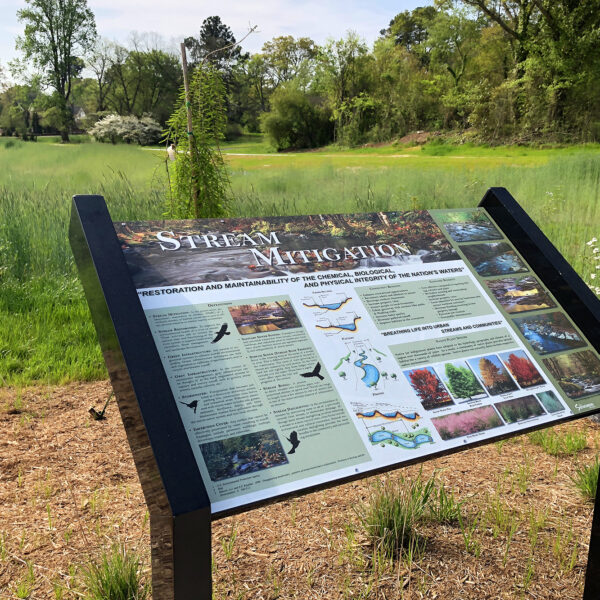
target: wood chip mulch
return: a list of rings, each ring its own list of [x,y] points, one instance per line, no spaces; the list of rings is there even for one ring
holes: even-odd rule
[[[336,599],[356,598],[378,600],[407,599],[473,600],[518,598],[576,600],[582,597],[593,506],[582,498],[570,479],[576,466],[591,463],[597,453],[600,426],[585,419],[555,428],[560,432],[586,432],[587,448],[574,456],[555,458],[531,443],[528,436],[475,449],[345,485],[274,504],[213,523],[213,583],[215,600]],[[24,598],[57,600],[82,597],[81,567],[117,542],[139,553],[149,578],[149,518],[115,402],[109,403],[106,421],[93,421],[87,411],[92,405],[100,411],[111,390],[107,381],[18,390],[0,388],[0,600]],[[423,556],[412,562],[381,563],[373,559],[372,546],[357,518],[356,507],[369,500],[375,481],[417,477],[421,467],[423,477],[435,476],[463,502],[464,525],[420,524],[419,533],[426,544]]]

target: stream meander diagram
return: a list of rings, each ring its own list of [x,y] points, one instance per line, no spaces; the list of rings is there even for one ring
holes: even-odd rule
[[[388,443],[396,447],[400,446],[407,449],[414,449],[425,443],[433,443],[433,438],[429,435],[428,430],[424,429],[421,433],[411,434],[400,434],[385,430],[379,430],[374,432],[369,435],[369,438],[372,444],[381,444]]]
[[[368,339],[358,340],[351,340],[345,339],[344,343],[346,347],[347,353],[339,357],[338,361],[333,367],[342,380],[354,382],[356,392],[357,391],[366,389],[377,395],[382,393],[388,382],[397,380],[397,374],[391,371],[385,360],[388,354],[376,349]]]
[[[364,375],[360,380],[369,388],[376,386],[379,381],[380,377],[380,373],[378,369],[374,365],[364,362],[367,358],[367,353],[363,350],[359,355],[359,359],[354,362],[354,365],[364,371]]]
[[[421,417],[418,413],[407,408],[394,408],[385,402],[370,406],[357,404],[352,406],[356,415],[364,425],[370,444],[382,447],[393,447],[405,449],[415,449],[426,443],[435,443],[428,428],[420,424]]]

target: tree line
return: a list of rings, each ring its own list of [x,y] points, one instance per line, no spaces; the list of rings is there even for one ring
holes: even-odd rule
[[[333,142],[350,145],[391,141],[417,130],[450,132],[485,141],[600,141],[600,52],[600,3],[596,0],[435,0],[434,4],[399,13],[382,30],[371,48],[353,32],[320,45],[308,37],[279,36],[265,43],[259,53],[243,52],[229,27],[216,15],[205,19],[198,33],[185,39],[192,70],[203,61],[209,61],[223,79],[228,137],[245,132],[265,131],[278,149],[313,147]],[[182,82],[178,56],[150,35],[133,36],[126,46],[97,38],[93,15],[84,0],[27,0],[27,7],[17,13],[25,28],[17,44],[26,62],[38,73],[25,83],[4,88],[0,96],[0,127],[5,134],[33,135],[48,131],[61,131],[64,139],[76,128],[85,129],[107,114],[153,118],[163,127],[176,104]],[[52,29],[43,26],[48,16],[67,21]],[[63,39],[70,31],[72,39],[66,45]],[[59,16],[59,6],[69,14]]]

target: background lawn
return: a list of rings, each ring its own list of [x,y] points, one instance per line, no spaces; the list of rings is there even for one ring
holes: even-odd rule
[[[512,193],[576,269],[590,282],[591,262],[585,242],[599,233],[600,146],[584,146],[550,149],[432,145],[421,147],[387,146],[342,150],[330,147],[313,152],[276,154],[259,136],[246,136],[223,146],[230,169],[233,197],[230,216],[251,216],[475,206],[490,186],[504,186]],[[10,139],[0,140],[0,385],[19,385],[37,381],[52,383],[103,378],[106,373],[68,246],[67,233],[72,194],[98,193],[104,195],[114,220],[161,219],[165,209],[166,189],[165,152],[161,149],[145,149],[137,146],[88,143],[61,145],[54,139],[44,139],[43,143],[27,143]]]

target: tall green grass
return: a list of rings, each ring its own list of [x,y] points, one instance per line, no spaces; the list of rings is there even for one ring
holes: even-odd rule
[[[590,464],[575,468],[574,474],[570,477],[575,486],[587,501],[594,502],[597,491],[600,468],[600,461],[597,455],[594,462]]]
[[[126,550],[124,546],[115,545],[110,550],[106,551],[95,561],[90,562],[82,570],[82,579],[86,590],[83,596],[84,600],[146,600],[150,594],[150,584],[145,582],[142,573],[142,562],[139,556],[134,552]]]
[[[0,377],[0,384],[25,384],[38,379],[49,383],[100,378],[105,374],[68,243],[68,227],[72,194],[103,194],[114,221],[160,219],[164,211],[165,183],[164,152],[147,150],[135,146],[88,143],[69,146],[54,144],[36,144],[0,139]],[[482,150],[482,157],[430,156],[420,152],[411,158],[341,153],[309,153],[293,156],[229,157],[233,195],[231,216],[258,216],[428,208],[465,207],[476,205],[489,186],[506,186],[576,269],[586,277],[585,241],[598,236],[600,180],[600,154],[592,149],[528,151],[532,157]]]

